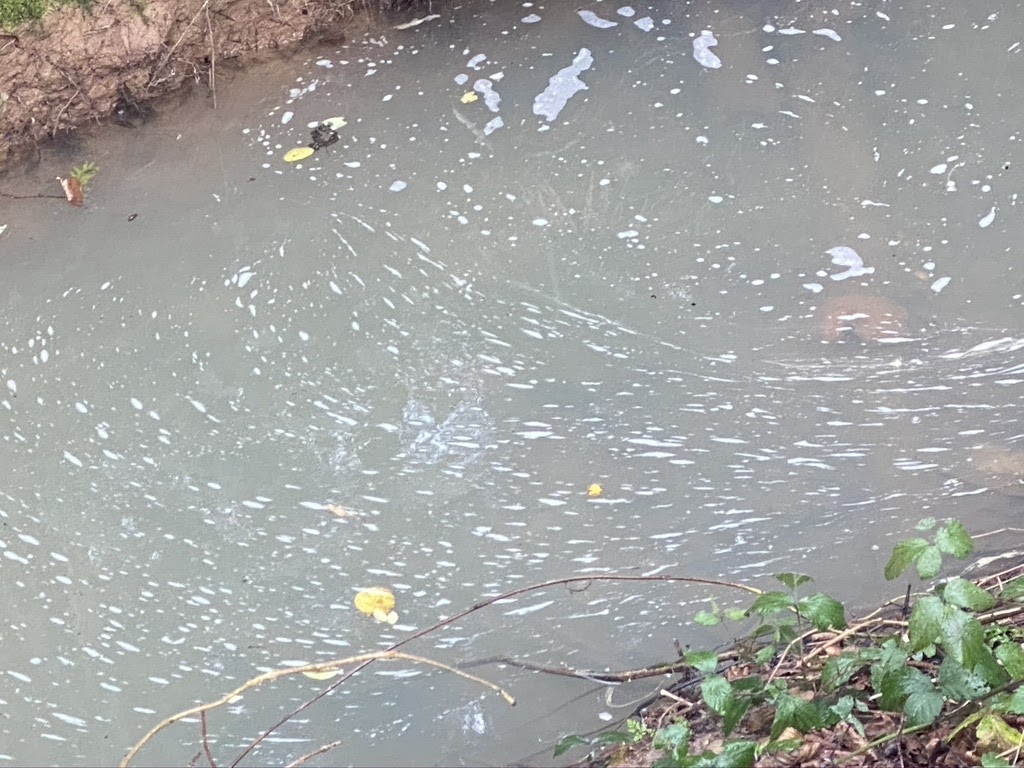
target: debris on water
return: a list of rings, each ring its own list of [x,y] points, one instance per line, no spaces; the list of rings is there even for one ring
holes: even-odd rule
[[[473,89],[483,97],[486,106],[493,112],[498,112],[501,99],[500,95],[494,89],[491,80],[484,78],[477,80],[474,84]]]
[[[978,221],[978,226],[982,228],[986,228],[992,224],[995,218],[996,213],[996,209],[993,205],[988,214]]]
[[[946,163],[941,163],[936,165],[929,169],[929,173],[936,175],[940,175],[946,172],[947,168],[948,167]]]
[[[834,30],[830,28],[823,28],[819,29],[813,30],[813,34],[829,38],[834,41],[839,42],[842,40],[841,36]]]
[[[286,111],[281,118],[281,124],[286,125],[293,119],[294,113],[290,111]]]
[[[502,117],[498,116],[491,120],[484,126],[483,131],[484,136],[488,136],[496,130],[504,126],[504,123]]]
[[[339,137],[336,131],[329,125],[325,121],[314,127],[310,132],[311,140],[310,148],[315,151],[331,145],[337,142]]]
[[[533,114],[540,116],[544,116],[548,122],[555,120],[570,98],[579,91],[587,89],[587,85],[579,79],[578,75],[592,66],[594,59],[589,49],[582,48],[569,67],[564,68],[550,78],[547,88],[534,99]]]
[[[464,104],[468,104],[477,101],[479,97],[476,93],[472,92],[467,92],[460,98],[460,102]]]
[[[408,22],[394,26],[393,29],[398,30],[404,30],[412,28],[429,21],[436,19],[441,18],[440,14],[435,13],[416,19],[414,19]]]
[[[940,293],[951,281],[951,277],[943,277],[936,280],[930,287],[933,292]]]
[[[721,68],[722,63],[719,57],[710,50],[711,47],[717,46],[718,42],[712,32],[708,30],[704,30],[701,34],[693,40],[693,55],[695,60],[704,67],[712,69],[716,69]]]
[[[625,18],[630,18],[634,16],[636,12],[631,6],[624,6],[617,9],[617,14]]]
[[[487,57],[486,55],[481,53],[474,56],[468,60],[466,66],[472,69],[477,70],[479,69],[481,64],[486,61]]]
[[[807,31],[793,27],[789,27],[787,28],[777,30],[778,34],[785,35],[796,35],[805,34]]]
[[[535,14],[531,14],[522,18],[520,22],[527,24],[539,23],[542,19],[539,15]]]
[[[390,191],[395,192],[399,192],[403,190],[407,187],[407,183],[400,180],[395,180],[389,188]]]
[[[652,18],[648,16],[645,16],[633,22],[635,26],[645,32],[651,31],[655,26]]]
[[[874,267],[865,267],[862,259],[856,251],[846,246],[841,246],[830,249],[826,252],[833,258],[831,263],[849,268],[843,272],[830,275],[831,279],[837,281],[874,273]]]
[[[578,14],[584,22],[593,27],[598,28],[609,28],[617,26],[618,22],[611,21],[600,17],[592,11],[588,10],[579,10]]]

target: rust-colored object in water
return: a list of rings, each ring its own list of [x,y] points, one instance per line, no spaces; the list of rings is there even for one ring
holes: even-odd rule
[[[1004,495],[1018,497],[1024,496],[1024,450],[990,444],[983,444],[973,449],[967,461],[961,464],[958,469],[958,475],[967,482],[973,485],[982,486]]]
[[[835,342],[851,335],[863,341],[878,341],[887,338],[901,337],[905,334],[908,318],[908,311],[899,304],[880,297],[867,294],[846,294],[829,297],[820,308],[818,315],[821,337],[827,342]]]

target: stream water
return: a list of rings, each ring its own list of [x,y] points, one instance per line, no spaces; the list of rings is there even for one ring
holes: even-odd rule
[[[1018,522],[1024,283],[1019,265],[1022,103],[1012,87],[1021,80],[1023,12],[1018,2],[663,2],[643,6],[473,2],[407,29],[392,29],[220,80],[217,106],[195,97],[135,129],[112,127],[45,153],[41,164],[3,182],[30,191],[85,158],[101,167],[82,211],[51,201],[0,201],[4,301],[0,306],[0,572],[3,576],[0,759],[19,764],[111,764],[162,716],[223,694],[261,671],[378,649],[492,594],[575,573],[682,574],[767,585],[779,570],[811,571],[819,588],[861,606],[890,591],[880,573],[892,545],[923,516],[959,516],[975,534]],[[251,763],[281,765],[339,738],[329,764],[548,764],[557,739],[626,716],[661,680],[614,688],[494,666],[472,669],[516,694],[518,707],[452,676],[400,661],[371,668],[272,734]],[[742,598],[701,588],[628,583],[542,590],[484,610],[408,649],[453,665],[503,654],[554,666],[625,669],[671,658],[673,638],[697,646],[726,641],[734,630],[697,628],[691,617],[714,595],[723,606]],[[211,745],[221,765],[325,682],[281,680],[210,716]],[[141,754],[140,764],[186,764],[199,747],[194,721],[167,730]],[[281,159],[323,118],[345,117],[338,142],[291,166]],[[380,624],[352,607],[356,591],[374,585],[396,593],[398,624]],[[996,453],[1000,472],[977,467],[978,450]],[[983,553],[1009,548],[997,537],[981,540]]]

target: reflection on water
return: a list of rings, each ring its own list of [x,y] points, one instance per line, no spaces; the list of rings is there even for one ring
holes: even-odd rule
[[[216,113],[198,101],[135,132],[105,133],[89,146],[101,170],[86,211],[18,207],[0,212],[8,300],[0,309],[0,503],[7,719],[0,754],[17,763],[113,762],[156,718],[223,692],[260,671],[384,646],[490,594],[575,572],[681,573],[752,580],[781,569],[813,570],[821,587],[853,602],[873,600],[889,545],[922,515],[958,515],[976,532],[1011,521],[1022,474],[1017,417],[1023,345],[1015,328],[1024,292],[1015,268],[1017,102],[1007,98],[1020,8],[870,4],[825,11],[800,4],[691,2],[575,9],[472,4],[405,30],[388,29],[303,63],[267,67],[224,88]],[[624,715],[646,688],[600,692],[566,681],[488,669],[521,699],[516,710],[437,674],[400,664],[377,666],[278,732],[258,752],[258,762],[284,763],[339,737],[338,763],[374,764],[544,762],[557,737]],[[551,588],[472,616],[416,649],[450,662],[507,654],[582,667],[637,667],[670,654],[674,636],[694,645],[725,640],[686,623],[708,591],[599,585],[577,594]],[[214,747],[223,761],[322,684],[280,681],[216,717]],[[345,114],[341,140],[294,167],[280,160],[322,118]],[[399,625],[376,625],[351,607],[356,590],[380,584],[397,593]],[[199,728],[184,726],[151,746],[151,764],[189,760]]]

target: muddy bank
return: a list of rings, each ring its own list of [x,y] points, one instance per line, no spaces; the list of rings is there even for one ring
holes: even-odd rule
[[[395,11],[414,5],[406,0],[304,0],[292,1],[258,0],[111,0],[86,13],[72,7],[53,12],[40,22],[0,36],[0,167],[45,140],[89,123],[102,123],[114,120],[134,122],[145,116],[147,103],[188,83],[203,83],[215,103],[218,77],[255,57],[289,51],[302,41],[338,41]]]

